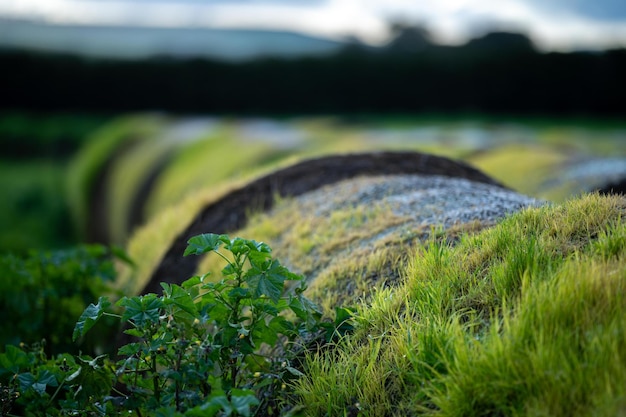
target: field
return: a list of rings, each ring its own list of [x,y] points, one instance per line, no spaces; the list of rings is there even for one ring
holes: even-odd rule
[[[14,407],[12,415],[35,415],[53,404],[56,410],[84,407],[83,412],[105,412],[109,415],[218,415],[219,410],[200,414],[196,397],[180,395],[181,374],[190,381],[199,376],[202,349],[222,349],[227,340],[198,335],[209,316],[188,297],[200,297],[189,283],[165,288],[162,302],[138,295],[178,235],[210,204],[264,175],[314,157],[370,151],[417,151],[451,158],[476,167],[507,188],[537,199],[537,204],[509,215],[496,224],[469,223],[446,229],[433,225],[379,238],[405,221],[384,204],[352,205],[321,215],[298,199],[274,194],[272,211],[253,201],[245,201],[245,223],[227,233],[266,242],[287,268],[304,275],[305,293],[335,327],[325,341],[298,340],[304,349],[285,349],[271,371],[244,359],[232,368],[221,361],[212,378],[230,369],[218,385],[229,395],[205,394],[226,410],[240,400],[239,415],[376,416],[440,415],[445,416],[612,416],[625,414],[626,353],[626,266],[626,202],[623,195],[605,195],[626,178],[626,124],[612,120],[555,120],[475,116],[388,116],[241,118],[161,115],[87,116],[13,114],[0,116],[0,137],[8,147],[0,166],[0,271],[8,278],[3,281],[0,305],[6,314],[22,319],[23,336],[3,327],[2,341],[13,345],[0,350],[0,384],[3,407]],[[124,307],[144,342],[126,345],[124,353],[133,352],[114,374],[114,360],[97,355],[111,353],[123,342],[109,335],[119,331],[112,317]],[[161,386],[124,379],[141,404],[129,409],[112,387],[130,367],[166,382]],[[222,269],[224,260],[236,261],[237,244],[231,256],[200,259],[197,274],[213,284],[233,269]],[[216,328],[239,329],[232,335],[239,356],[239,339],[254,340],[244,327],[258,305],[250,304],[239,320],[213,323]],[[233,311],[247,295],[248,286],[224,293],[238,302],[210,301]],[[81,319],[81,338],[72,337],[73,317],[93,302]],[[262,302],[277,295],[271,279],[264,283]],[[177,387],[157,405],[150,398],[169,387]],[[114,300],[126,296],[121,305],[106,307],[102,294]],[[291,312],[302,319],[305,301]],[[279,321],[269,320],[268,334],[276,331]],[[45,317],[55,317],[54,336],[45,332],[53,328]],[[164,334],[147,325],[152,316]],[[46,345],[39,345],[38,333],[50,339]],[[185,356],[191,369],[177,367]],[[98,331],[83,335],[97,321]],[[264,312],[287,308],[279,303]]]

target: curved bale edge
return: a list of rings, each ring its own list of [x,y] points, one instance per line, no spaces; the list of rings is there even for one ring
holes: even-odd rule
[[[76,227],[83,240],[90,242],[108,243],[110,240],[108,202],[108,184],[110,172],[116,160],[135,144],[156,133],[163,124],[163,119],[157,116],[137,115],[117,119],[94,133],[85,146],[74,159],[68,170],[67,189],[68,201]]]
[[[195,257],[182,257],[188,239],[202,233],[230,233],[244,226],[252,210],[264,211],[272,207],[277,197],[297,196],[325,185],[362,175],[423,174],[462,178],[503,188],[501,184],[467,164],[442,157],[416,152],[403,152],[375,152],[335,155],[305,160],[295,164],[260,177],[232,191],[203,208],[186,228],[169,246],[160,263],[152,273],[141,293],[160,292],[160,282],[180,282],[193,274],[200,260]]]

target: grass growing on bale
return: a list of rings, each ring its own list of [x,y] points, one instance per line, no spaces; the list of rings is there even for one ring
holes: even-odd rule
[[[619,197],[602,197],[592,194],[557,205],[525,210],[509,217],[493,228],[463,238],[453,247],[435,239],[418,250],[404,271],[404,281],[400,286],[376,291],[370,304],[361,306],[358,331],[328,349],[307,355],[304,377],[295,386],[308,416],[355,415],[358,409],[361,416],[409,415],[484,416],[488,415],[613,416],[626,412],[623,389],[626,384],[626,225],[626,201]]]
[[[81,150],[68,169],[67,182],[67,190],[68,202],[79,233],[84,235],[89,211],[90,193],[103,169],[111,157],[121,148],[141,139],[154,134],[163,127],[163,118],[156,116],[141,115],[139,116],[129,116],[116,119],[99,130],[88,139],[85,147]]]
[[[148,137],[134,145],[113,161],[106,183],[106,188],[108,208],[107,212],[109,216],[109,232],[111,243],[122,245],[126,240],[130,232],[129,215],[136,201],[136,197],[150,176],[164,164],[169,156],[176,152],[175,143],[156,137]],[[137,203],[142,204],[143,200]]]
[[[146,205],[148,215],[152,215],[162,209],[178,202],[194,191],[204,188],[209,184],[216,184],[227,179],[240,178],[272,161],[283,157],[284,153],[271,148],[268,144],[260,143],[246,143],[231,136],[230,132],[223,129],[184,148],[180,153],[164,170],[162,174],[158,179]]]
[[[379,205],[361,205],[334,210],[330,213],[316,213],[312,203],[291,199],[281,199],[270,212],[253,215],[248,225],[235,233],[240,236],[254,236],[256,240],[263,241],[273,247],[274,254],[293,271],[305,276],[310,287],[306,295],[319,303],[326,315],[332,315],[336,306],[355,302],[358,298],[370,292],[373,285],[384,285],[379,282],[382,275],[392,282],[397,279],[397,270],[406,259],[403,255],[410,245],[405,240],[412,240],[400,233],[390,233],[389,238],[377,239],[377,235],[404,224],[408,219],[393,214],[390,208]],[[219,263],[207,256],[199,265],[197,273],[219,272]]]

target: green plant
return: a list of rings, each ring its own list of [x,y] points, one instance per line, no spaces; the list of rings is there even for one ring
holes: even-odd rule
[[[190,278],[180,285],[162,283],[163,293],[121,298],[116,304],[122,311],[114,311],[108,298],[102,297],[83,312],[75,326],[73,339],[82,338],[102,317],[118,317],[127,327],[126,334],[134,339],[120,348],[116,363],[102,355],[97,357],[62,355],[48,360],[42,349],[25,346],[21,349],[10,345],[0,357],[0,382],[6,391],[6,403],[26,415],[99,415],[214,416],[276,414],[287,410],[289,397],[287,389],[289,381],[302,375],[298,368],[306,342],[335,332],[350,330],[348,309],[339,310],[340,326],[321,322],[321,314],[315,304],[303,296],[305,286],[301,276],[294,274],[272,257],[270,247],[266,244],[240,238],[230,239],[227,235],[205,234],[190,239],[185,255],[213,252],[226,262],[220,280],[210,282],[207,274]],[[286,281],[300,281],[299,287],[286,288]]]
[[[97,337],[93,337],[88,340],[81,340],[78,347],[72,340],[72,332],[76,319],[90,302],[102,294],[111,292],[111,285],[115,277],[114,258],[125,257],[119,250],[111,250],[99,245],[85,245],[70,249],[53,251],[31,251],[25,256],[6,254],[0,255],[0,310],[5,318],[11,319],[0,321],[0,346],[38,343],[45,339],[45,352],[54,354],[63,352],[77,353],[79,348],[84,351],[105,350],[110,347],[110,340],[113,333],[118,331],[117,323],[112,320],[107,320],[99,325]]]

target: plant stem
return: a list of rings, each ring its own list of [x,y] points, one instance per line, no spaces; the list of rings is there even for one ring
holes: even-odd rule
[[[156,364],[156,356],[152,361],[153,382],[153,386],[155,397],[158,403],[160,404],[160,390],[158,382],[159,378],[157,373]]]
[[[48,402],[48,406],[53,402],[56,397],[63,386],[66,380],[66,378],[64,378],[62,382],[59,385],[52,396],[51,397]]]

